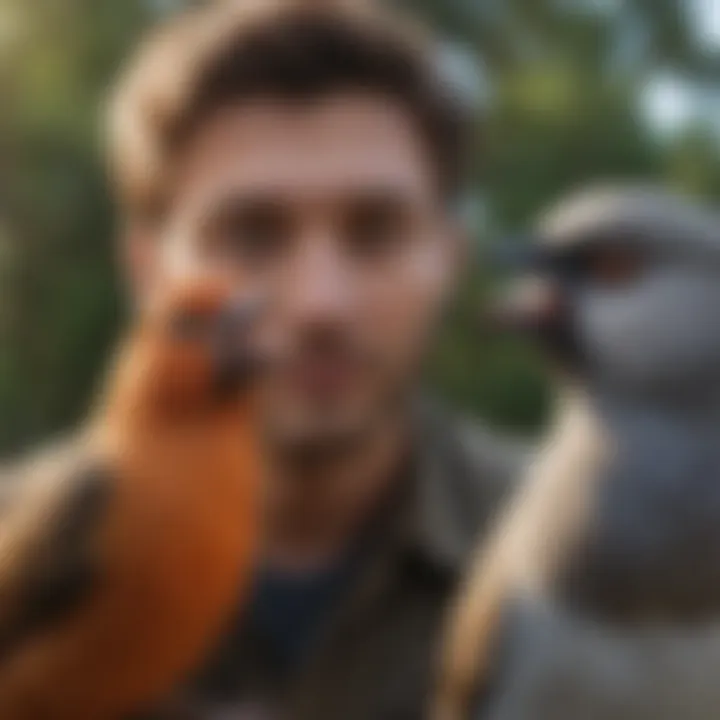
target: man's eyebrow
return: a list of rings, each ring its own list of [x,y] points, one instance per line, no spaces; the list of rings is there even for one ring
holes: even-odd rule
[[[284,199],[275,197],[268,193],[248,191],[237,191],[227,193],[209,202],[201,214],[201,226],[212,226],[217,223],[241,214],[257,212],[271,212],[281,214],[286,211],[287,205]]]
[[[252,188],[231,190],[209,201],[201,213],[201,224],[212,223],[244,211],[272,211],[282,214],[298,201],[293,190],[283,191],[281,186],[257,189]],[[408,206],[418,203],[418,195],[411,190],[399,184],[378,182],[362,184],[345,188],[337,187],[332,194],[326,192],[318,193],[319,202],[326,202],[329,195],[339,203],[350,207],[369,204]]]

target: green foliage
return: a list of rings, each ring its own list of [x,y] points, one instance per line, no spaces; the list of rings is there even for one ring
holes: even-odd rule
[[[0,131],[0,450],[14,449],[73,422],[85,406],[117,325],[120,304],[114,278],[112,244],[115,221],[106,191],[98,144],[97,121],[105,90],[128,51],[161,10],[183,2],[149,0],[0,0],[0,79],[4,99]],[[717,87],[719,58],[699,47],[692,36],[685,0],[627,0],[618,3],[581,0],[406,0],[403,4],[427,18],[448,37],[471,49],[484,66],[492,90],[481,132],[484,142],[476,192],[487,200],[491,236],[525,226],[542,206],[575,185],[595,179],[647,176],[664,179],[682,189],[715,201],[720,195],[720,153],[715,131],[696,125],[674,140],[658,141],[639,116],[637,98],[654,71],[669,66]],[[544,419],[549,393],[545,369],[530,347],[482,336],[474,319],[488,281],[477,267],[449,320],[430,375],[452,400],[505,426],[531,431]]]

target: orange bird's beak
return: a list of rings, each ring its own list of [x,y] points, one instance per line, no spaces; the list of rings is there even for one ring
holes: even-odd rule
[[[214,381],[219,394],[231,394],[241,390],[255,380],[267,365],[270,359],[266,351],[261,348],[257,338],[257,328],[265,312],[267,304],[263,298],[242,296],[233,296],[218,314],[214,345]]]

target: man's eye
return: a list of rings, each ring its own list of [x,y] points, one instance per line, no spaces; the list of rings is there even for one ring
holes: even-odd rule
[[[406,215],[401,208],[391,205],[378,205],[359,208],[350,214],[346,223],[346,238],[354,255],[371,259],[382,257],[392,254],[402,247],[408,238],[409,232]]]
[[[215,255],[232,262],[237,262],[255,266],[268,264],[278,256],[286,245],[290,234],[290,220],[274,207],[259,207],[250,209],[240,209],[227,215],[214,226],[212,245]]]

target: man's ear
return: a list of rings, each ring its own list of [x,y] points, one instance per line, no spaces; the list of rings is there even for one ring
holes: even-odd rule
[[[119,263],[127,291],[134,306],[141,305],[149,298],[157,284],[160,267],[160,242],[159,231],[156,225],[146,221],[136,220],[129,220],[122,229],[118,247]]]

